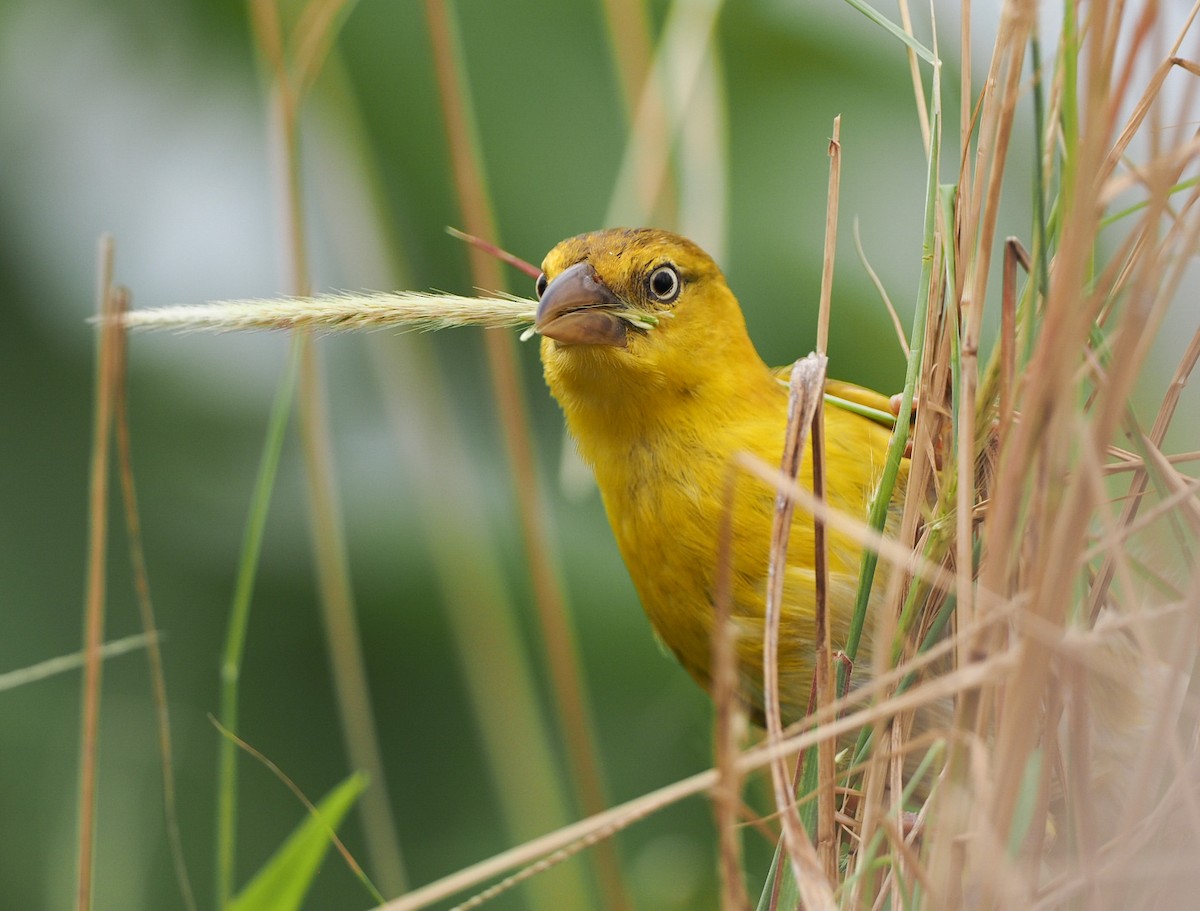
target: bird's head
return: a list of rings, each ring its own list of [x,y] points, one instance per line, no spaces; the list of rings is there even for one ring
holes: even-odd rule
[[[661,390],[664,385],[684,389],[739,368],[761,369],[761,363],[748,338],[741,310],[714,260],[688,239],[658,229],[614,229],[581,235],[561,242],[545,258],[537,285],[539,300],[535,328],[543,337],[542,356],[548,379],[557,394],[563,386],[621,389]]]

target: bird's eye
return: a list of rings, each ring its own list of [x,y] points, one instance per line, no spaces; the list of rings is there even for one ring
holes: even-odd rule
[[[537,276],[535,286],[536,294],[539,299],[543,296],[548,286],[548,280],[544,272]]]
[[[673,302],[679,295],[681,288],[681,281],[678,273],[674,267],[669,265],[664,265],[654,270],[650,275],[647,283],[651,295],[660,302],[667,303]]]

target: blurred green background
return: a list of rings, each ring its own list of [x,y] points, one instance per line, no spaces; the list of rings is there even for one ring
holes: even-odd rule
[[[230,0],[0,2],[0,276],[5,324],[0,336],[0,673],[80,648],[93,350],[94,243],[103,230],[116,234],[118,281],[132,288],[135,307],[278,294],[289,291],[279,149],[273,145],[266,92],[244,6]],[[732,0],[721,9],[701,86],[684,109],[685,138],[672,156],[679,204],[671,224],[718,255],[766,360],[782,364],[809,350],[815,321],[831,121],[842,114],[842,214],[831,345],[832,374],[889,391],[900,389],[904,367],[893,331],[851,243],[855,221],[871,261],[907,321],[919,271],[924,163],[904,49],[842,3]],[[510,602],[546,720],[550,707],[512,488],[478,331],[465,330],[415,338],[349,336],[321,338],[350,559],[374,709],[409,878],[417,886],[520,841],[501,810],[465,684],[463,664],[486,658],[457,647],[431,552],[427,503],[442,491],[472,492],[473,510],[453,520],[476,530],[501,558],[500,593]],[[135,336],[129,375],[135,459],[151,583],[165,646],[184,846],[201,907],[212,907],[212,862],[218,663],[250,492],[289,338],[279,334]],[[304,193],[315,287],[471,290],[463,247],[442,230],[460,224],[422,4],[365,0],[353,6],[302,119]],[[455,8],[501,244],[534,263],[560,238],[605,225],[627,138],[628,120],[602,3],[465,0]],[[558,414],[541,381],[534,342],[520,349],[547,514],[569,597],[611,801],[624,801],[711,764],[709,701],[654,644],[593,493],[567,497],[558,480],[564,440]],[[243,684],[241,734],[316,798],[349,773],[332,691],[309,544],[302,458],[293,429],[273,503],[254,603]],[[0,693],[0,908],[67,907],[75,875],[79,678],[74,672]],[[163,833],[159,767],[146,658],[135,652],[105,665],[96,908],[181,908]],[[615,841],[637,908],[716,907],[714,848],[709,804],[696,798],[634,826]],[[256,763],[241,759],[239,883],[257,868],[304,813],[290,793]],[[119,514],[114,509],[108,638],[139,631]],[[337,858],[327,861],[308,907],[366,908],[370,900]],[[456,555],[466,569],[488,560],[465,534]],[[365,857],[359,822],[352,816],[343,833],[355,856]],[[749,832],[750,867],[761,874],[768,848]],[[496,908],[531,908],[523,887],[495,901]],[[648,5],[649,35],[661,34],[668,6]],[[1020,199],[1007,230],[1027,234]],[[430,414],[441,414],[453,434],[428,431]],[[599,907],[599,901],[575,895],[560,907]],[[528,744],[516,738],[505,747],[519,764]],[[531,294],[531,281],[513,274],[511,291]]]

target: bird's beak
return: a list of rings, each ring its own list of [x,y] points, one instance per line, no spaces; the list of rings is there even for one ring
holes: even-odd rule
[[[599,345],[623,348],[628,344],[628,324],[613,311],[626,309],[626,304],[599,279],[591,265],[585,262],[581,262],[563,271],[551,282],[542,296],[537,309],[534,327],[538,333],[565,345]]]

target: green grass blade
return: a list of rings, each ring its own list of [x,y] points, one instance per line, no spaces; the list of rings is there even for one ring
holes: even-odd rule
[[[800,907],[800,895],[793,876],[790,863],[781,863],[784,848],[782,838],[777,844],[766,879],[764,888],[756,907],[756,911],[772,911],[772,909],[791,909]],[[777,900],[775,895],[774,882],[782,874],[782,881],[779,886]]]
[[[38,663],[0,674],[0,692],[29,684],[62,673],[82,667],[85,659],[84,652],[79,651],[47,659]],[[138,650],[146,647],[152,637],[143,633],[108,642],[101,647],[100,656],[104,660]]]
[[[237,733],[239,679],[249,619],[251,601],[271,495],[281,454],[298,373],[300,346],[297,338],[293,343],[288,367],[277,392],[270,417],[268,431],[253,492],[243,541],[221,668],[221,725],[230,732]],[[216,903],[218,908],[226,908],[233,890],[236,831],[236,744],[226,738],[219,747],[218,768],[216,859]]]
[[[230,911],[295,911],[299,909],[330,848],[332,833],[340,824],[366,786],[366,777],[357,772],[342,782],[316,806],[316,811],[303,820],[246,886],[227,906]]]
[[[934,53],[882,14],[869,5],[861,0],[844,0],[847,4],[864,15],[871,21],[882,28],[903,43],[929,64],[937,66],[939,62]]]
[[[1018,857],[1037,812],[1043,753],[1039,747],[1030,754],[1022,775],[1021,785],[1016,806],[1014,810],[1013,821],[1008,834],[1008,854],[1010,858]]]
[[[934,242],[939,185],[937,180],[940,149],[940,112],[935,110],[933,115],[925,213],[922,268],[910,341],[910,351],[901,403],[879,487],[872,502],[868,522],[874,530],[883,530],[902,458],[909,435],[915,389],[921,365],[930,291],[933,280]],[[851,664],[855,659],[864,628],[868,602],[878,561],[878,552],[867,547],[863,552],[859,578],[857,599],[845,650]],[[848,666],[844,664],[838,668],[838,694],[844,694],[849,682]]]
[[[1151,200],[1142,200],[1101,219],[1100,228],[1106,228],[1135,214],[1149,207]],[[1168,192],[1168,196],[1173,196],[1178,193],[1194,188],[1200,184],[1200,177],[1194,177],[1179,182],[1172,186]]]
[[[895,415],[826,393],[824,397],[825,403],[841,409],[867,418],[891,429],[895,424]]]
[[[1078,103],[1078,63],[1082,50],[1075,17],[1077,12],[1075,3],[1065,3],[1063,9],[1059,78],[1062,84],[1059,93],[1061,100],[1060,123],[1062,148],[1059,156],[1062,172],[1059,183],[1063,194],[1062,211],[1070,211],[1070,194],[1077,183],[1075,175],[1080,131],[1080,119]]]
[[[1048,183],[1045,172],[1043,154],[1046,132],[1050,128],[1045,119],[1045,110],[1040,41],[1035,33],[1030,43],[1031,61],[1033,72],[1032,89],[1034,108],[1034,181],[1033,192],[1034,212],[1033,240],[1036,258],[1036,275],[1039,291],[1043,298],[1049,293],[1049,239],[1047,233],[1046,198]]]

